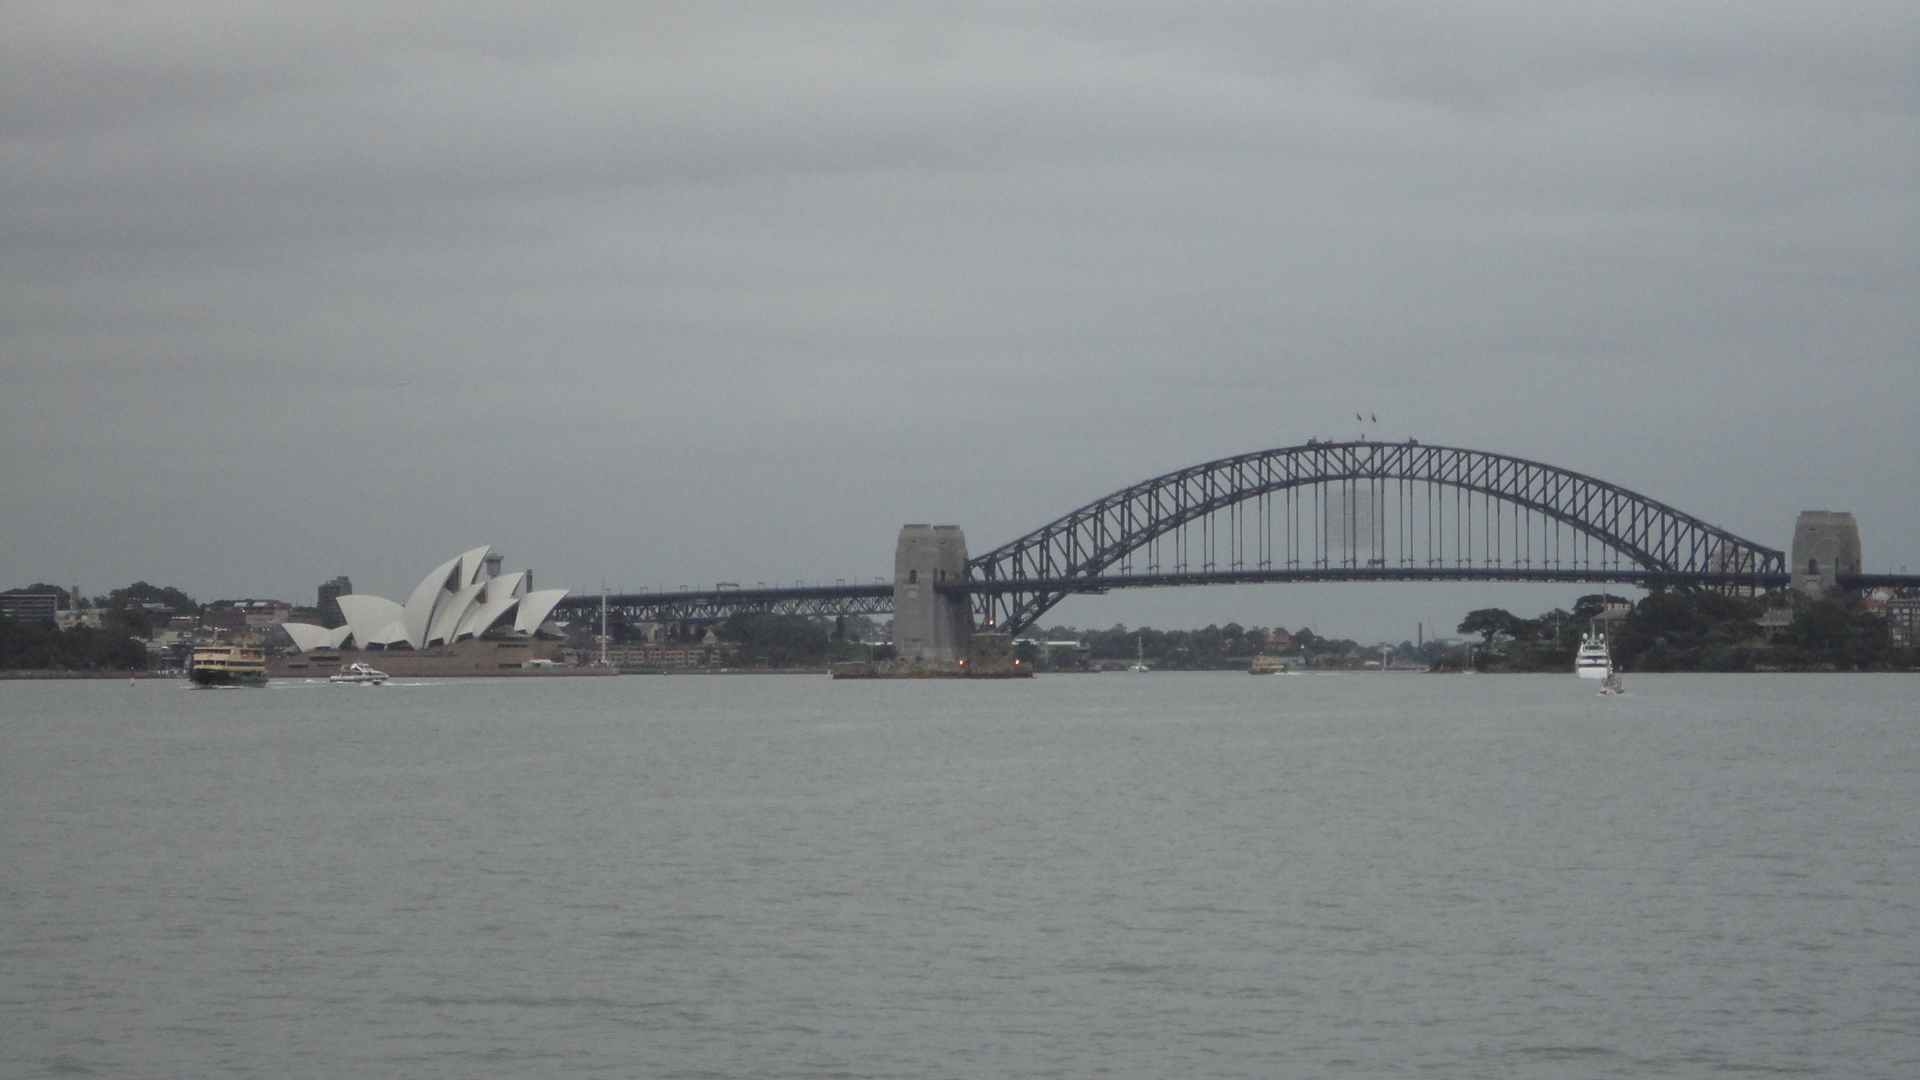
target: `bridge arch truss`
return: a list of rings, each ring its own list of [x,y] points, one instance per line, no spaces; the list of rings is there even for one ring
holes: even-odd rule
[[[979,622],[1018,633],[1069,594],[1138,585],[1244,580],[1632,580],[1654,574],[1692,580],[1751,580],[1785,574],[1785,556],[1650,498],[1590,476],[1522,458],[1452,447],[1361,441],[1298,445],[1207,462],[1138,483],[1096,501],[968,562],[968,586]]]

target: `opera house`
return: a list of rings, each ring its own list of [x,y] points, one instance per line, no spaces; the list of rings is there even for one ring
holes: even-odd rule
[[[533,590],[531,571],[501,573],[502,558],[483,545],[447,561],[422,579],[404,604],[373,595],[345,594],[337,597],[345,625],[334,628],[302,623],[283,623],[297,651],[269,662],[270,675],[282,678],[325,677],[356,661],[369,662],[395,676],[508,675],[550,670],[561,658],[560,628],[547,620],[554,607],[569,593],[567,589]],[[378,659],[364,655],[378,650]]]

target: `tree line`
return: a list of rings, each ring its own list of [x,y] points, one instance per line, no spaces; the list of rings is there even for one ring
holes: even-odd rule
[[[1459,633],[1481,635],[1470,660],[1477,671],[1570,671],[1582,636],[1613,607],[1620,617],[1603,620],[1615,668],[1627,672],[1854,671],[1912,670],[1920,660],[1913,649],[1897,646],[1886,618],[1868,609],[1859,594],[1841,591],[1816,600],[1799,594],[1750,597],[1655,580],[1638,604],[1600,594],[1580,597],[1571,611],[1556,609],[1529,620],[1497,608],[1472,610],[1458,626]],[[1782,627],[1761,624],[1766,613],[1791,603],[1791,621]],[[1434,659],[1435,669],[1457,668],[1467,661],[1464,651],[1455,651]]]
[[[7,591],[15,595],[53,595],[62,610],[91,611],[99,615],[99,626],[77,625],[62,630],[50,620],[0,620],[0,670],[77,671],[119,671],[148,669],[149,657],[145,642],[175,614],[198,614],[202,607],[180,590],[137,582],[97,598],[73,597],[67,589],[42,583]]]
[[[733,613],[714,627],[715,636],[732,647],[736,665],[775,668],[820,668],[831,663],[872,658],[872,648],[859,642],[844,616],[830,622],[821,618],[748,611]]]
[[[1252,657],[1263,653],[1296,657],[1316,667],[1358,667],[1368,659],[1379,660],[1379,650],[1360,646],[1352,640],[1320,637],[1307,627],[1294,631],[1230,623],[1193,630],[1166,630],[1118,625],[1106,630],[1083,631],[1060,625],[1045,631],[1045,639],[1078,641],[1084,663],[1114,667],[1133,662],[1137,654],[1156,670],[1230,670],[1246,668]],[[737,612],[713,627],[716,637],[731,647],[735,663],[744,666],[815,667],[846,660],[885,659],[892,655],[892,646],[865,644],[858,639],[874,631],[869,620],[846,621],[757,612]],[[1016,652],[1040,670],[1048,670],[1053,658],[1036,644],[1022,642]],[[1396,651],[1400,662],[1425,662],[1410,641]]]
[[[1084,631],[1060,625],[1045,631],[1046,641],[1078,640],[1081,644],[1083,657],[1088,664],[1109,667],[1132,662],[1138,657],[1155,670],[1244,670],[1255,655],[1294,656],[1315,667],[1357,667],[1369,659],[1379,660],[1378,650],[1364,647],[1350,639],[1322,637],[1306,626],[1291,632],[1282,627],[1246,627],[1236,622],[1190,630],[1160,630],[1145,626],[1130,628],[1119,624],[1105,630]],[[1044,671],[1048,658],[1036,653],[1032,658]],[[1402,645],[1410,654],[1415,647],[1409,641]]]

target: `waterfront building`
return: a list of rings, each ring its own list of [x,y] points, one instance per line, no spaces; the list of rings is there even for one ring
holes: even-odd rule
[[[64,631],[79,626],[98,629],[102,626],[102,614],[98,609],[88,608],[79,610],[69,609],[62,609],[56,613],[55,622],[57,628]]]
[[[56,621],[59,598],[57,594],[19,591],[0,592],[0,618],[18,622],[42,622],[51,623]]]
[[[656,638],[649,638],[608,646],[606,653],[608,665],[628,670],[655,670],[704,668],[723,665],[731,660],[731,649],[720,642],[712,631],[708,630],[699,641],[662,642]]]
[[[1884,610],[1894,642],[1899,648],[1910,649],[1920,648],[1920,597],[1896,597],[1886,601]]]
[[[202,625],[225,630],[258,629],[285,622],[291,615],[291,605],[279,600],[245,599],[212,604],[203,609],[200,621]]]

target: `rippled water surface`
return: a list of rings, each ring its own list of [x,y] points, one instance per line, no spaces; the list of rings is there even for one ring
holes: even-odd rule
[[[1913,1078],[1920,1069],[1920,679],[1894,676],[1631,676],[1628,697],[1605,700],[1569,676],[1107,674],[1004,683],[836,683],[819,676],[448,681],[360,688],[281,682],[263,690],[200,691],[165,682],[0,683],[0,1075],[138,1077],[1699,1076],[1729,1072]]]

